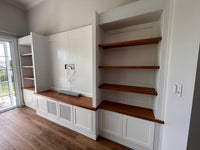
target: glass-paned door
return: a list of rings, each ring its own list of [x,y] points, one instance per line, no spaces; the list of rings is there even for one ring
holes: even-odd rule
[[[11,55],[10,42],[0,41],[0,111],[5,110],[3,109],[8,109],[8,108],[16,106],[15,85],[14,87],[14,75],[12,65],[12,59]]]

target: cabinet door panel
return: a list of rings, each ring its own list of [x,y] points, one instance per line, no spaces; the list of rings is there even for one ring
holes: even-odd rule
[[[122,115],[117,113],[112,112],[104,110],[100,110],[99,115],[100,115],[99,117],[100,121],[99,119],[100,127],[100,131],[106,133],[119,137],[123,136],[122,135]]]
[[[72,117],[73,119],[72,112],[72,106],[70,105],[65,104],[61,103],[59,103],[59,118],[60,120],[65,121],[69,123],[72,123]]]
[[[45,98],[38,96],[37,97],[38,105],[38,109],[40,112],[47,113],[47,100]]]
[[[47,101],[47,111],[49,115],[58,116],[57,107],[57,102],[56,101],[48,100]]]
[[[77,107],[73,107],[74,109],[74,126],[75,126],[88,132],[91,132],[92,130],[92,112],[93,111],[82,108]]]
[[[149,121],[144,120],[132,117],[126,116],[124,116],[124,122],[123,120],[124,125],[123,138],[128,141],[133,142],[151,149],[153,148],[154,129],[154,123]]]
[[[24,97],[25,106],[26,105],[32,107],[33,107],[33,92],[26,90],[23,91]]]

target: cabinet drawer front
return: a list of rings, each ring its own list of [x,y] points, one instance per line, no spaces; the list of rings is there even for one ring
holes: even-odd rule
[[[74,109],[74,126],[75,126],[88,132],[91,132],[92,130],[92,112],[93,111],[82,108],[77,107],[73,107]]]
[[[154,125],[155,123],[148,121],[132,117],[126,116],[124,116],[124,120],[123,123],[124,125],[123,138],[128,141],[133,142],[148,148],[152,149],[153,147],[154,129]]]
[[[100,131],[106,133],[119,137],[122,137],[122,120],[123,122],[122,115],[120,114],[104,110],[100,110],[99,115]]]

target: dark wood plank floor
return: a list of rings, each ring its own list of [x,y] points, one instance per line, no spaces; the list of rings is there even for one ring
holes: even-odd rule
[[[92,140],[78,133],[56,124],[52,122],[40,117],[36,115],[35,111],[27,107],[18,108],[13,110],[8,111],[4,113],[0,114],[0,150],[130,150],[130,149],[118,144],[108,140],[100,137],[97,141]]]

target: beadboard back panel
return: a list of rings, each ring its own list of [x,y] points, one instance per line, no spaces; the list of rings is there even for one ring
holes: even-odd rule
[[[51,88],[55,90],[68,90],[81,93],[84,95],[88,96],[92,96],[92,27],[91,25],[83,27],[72,30],[49,36],[49,40],[48,40],[50,51],[51,73]],[[67,71],[65,68],[65,64],[75,64],[75,71]],[[71,79],[71,83],[70,81],[69,79]]]

